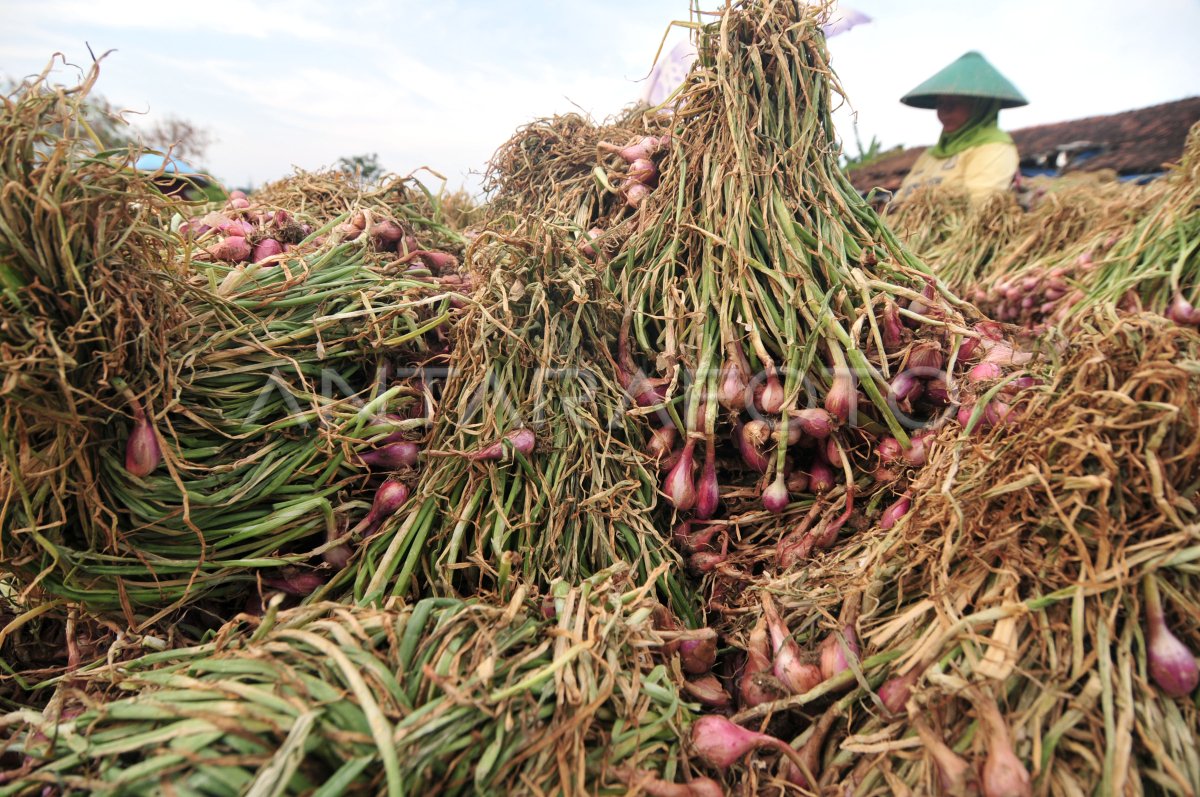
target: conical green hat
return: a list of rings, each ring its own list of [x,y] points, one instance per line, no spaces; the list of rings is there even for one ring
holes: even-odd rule
[[[931,109],[936,108],[936,98],[940,95],[951,95],[1000,99],[1002,108],[1012,108],[1029,104],[1024,96],[978,52],[970,51],[903,96],[900,102],[913,107]]]

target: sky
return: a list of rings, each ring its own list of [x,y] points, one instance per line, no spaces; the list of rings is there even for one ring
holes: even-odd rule
[[[42,70],[56,51],[76,66],[90,64],[90,54],[114,50],[103,62],[96,90],[141,126],[174,114],[206,128],[215,138],[202,165],[230,187],[252,187],[291,173],[293,167],[318,170],[341,157],[375,152],[388,170],[405,175],[427,166],[444,177],[446,189],[477,193],[489,158],[521,125],[558,114],[580,111],[601,122],[639,99],[663,38],[665,52],[688,35],[672,20],[689,20],[689,0],[357,0],[352,4],[305,0],[206,0],[202,3],[125,0],[0,0],[0,76],[17,79]],[[898,98],[968,50],[978,50],[1031,100],[1027,107],[1001,112],[1001,126],[1010,129],[1110,113],[1200,95],[1200,0],[852,0],[848,5],[873,19],[829,41],[832,62],[848,101],[834,116],[849,154],[876,139],[883,148],[931,144],[940,130],[933,112],[908,108]],[[59,67],[56,73],[64,83],[78,78],[78,68]],[[440,181],[424,171],[421,178],[436,189]]]

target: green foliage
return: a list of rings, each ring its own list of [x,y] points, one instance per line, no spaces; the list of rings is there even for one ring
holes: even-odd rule
[[[379,162],[379,158],[377,152],[346,157],[342,157],[338,159],[336,166],[338,170],[357,176],[363,184],[370,183],[384,173],[384,169]]]
[[[856,126],[855,129],[855,141],[858,152],[854,157],[843,153],[841,159],[841,163],[843,170],[847,171],[864,166],[902,152],[904,148],[902,144],[883,150],[881,143],[876,137],[872,136],[870,144],[864,149]]]

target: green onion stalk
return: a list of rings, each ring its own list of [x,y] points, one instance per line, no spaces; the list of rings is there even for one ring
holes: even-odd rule
[[[607,350],[619,326],[620,310],[594,265],[578,251],[566,230],[532,222],[513,233],[486,231],[473,243],[467,259],[478,290],[454,329],[452,368],[439,390],[438,413],[426,452],[425,464],[407,505],[362,550],[352,582],[340,577],[354,602],[373,604],[398,596],[410,600],[425,594],[470,595],[482,590],[510,590],[518,583],[545,585],[555,578],[581,579],[623,562],[643,577],[678,558],[661,531],[655,473],[638,423],[628,422],[629,405],[613,377]],[[679,573],[672,568],[656,576],[665,602],[686,620],[694,619],[693,599]]]
[[[618,565],[577,583],[554,581],[544,601],[519,586],[509,599],[432,597],[386,609],[321,602],[281,612],[273,601],[262,619],[236,618],[211,642],[81,671],[75,684],[89,683],[93,696],[105,687],[108,699],[96,699],[64,685],[61,701],[44,713],[25,709],[0,718],[6,728],[0,754],[15,762],[0,785],[0,795],[40,794],[46,787],[97,794],[379,794],[580,793],[622,789],[617,772],[624,765],[674,778],[681,768],[679,740],[693,709],[677,690],[678,670],[653,622],[653,585],[630,586],[628,569]]]

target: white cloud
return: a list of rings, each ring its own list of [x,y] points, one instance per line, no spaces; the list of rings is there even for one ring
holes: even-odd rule
[[[68,20],[72,26],[91,28],[110,28],[190,35],[199,32],[211,32],[229,36],[261,39],[284,36],[310,41],[334,39],[346,35],[353,35],[353,31],[337,26],[340,4],[329,4],[306,0],[259,0],[253,3],[242,0],[205,0],[201,3],[163,2],[156,0],[36,0],[31,2],[16,2],[9,13],[25,25],[54,27]]]

